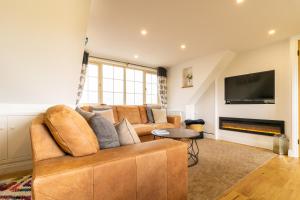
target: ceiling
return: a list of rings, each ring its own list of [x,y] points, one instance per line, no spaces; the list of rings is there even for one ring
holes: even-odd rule
[[[91,11],[87,35],[90,38],[87,47],[91,55],[103,58],[113,59],[150,66],[163,66],[170,67],[189,59],[214,53],[225,50],[230,50],[239,52],[257,48],[277,41],[286,39],[294,35],[300,34],[300,0],[246,0],[241,4],[237,4],[235,0],[92,0]],[[272,36],[268,35],[269,29],[276,29],[276,34]],[[148,33],[146,36],[142,36],[140,32],[142,29],[146,29]],[[186,43],[186,49],[182,50],[179,46]],[[133,57],[136,54],[140,55],[137,59]]]

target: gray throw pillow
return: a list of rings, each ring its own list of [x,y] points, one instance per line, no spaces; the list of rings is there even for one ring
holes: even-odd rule
[[[125,117],[121,122],[115,125],[115,128],[118,134],[119,138],[120,145],[127,145],[141,143],[141,142],[135,130],[128,120]]]
[[[116,147],[120,146],[118,135],[115,129],[113,124],[108,120],[99,114],[97,114],[90,118],[89,123],[91,127],[95,133],[97,137],[100,147],[100,149],[104,149]]]
[[[78,107],[77,106],[75,110],[88,122],[90,119],[91,118],[95,115],[95,113],[89,112],[86,111]]]
[[[159,109],[162,107],[158,105],[146,105],[146,110],[149,123],[155,123],[152,110],[154,108],[155,109]]]

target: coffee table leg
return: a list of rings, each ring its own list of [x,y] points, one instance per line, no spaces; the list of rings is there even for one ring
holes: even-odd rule
[[[188,153],[189,157],[188,159],[190,163],[188,166],[189,167],[191,167],[197,164],[198,162],[199,149],[198,147],[197,140],[195,139],[190,139],[190,144],[188,148]],[[193,147],[195,146],[196,148]]]

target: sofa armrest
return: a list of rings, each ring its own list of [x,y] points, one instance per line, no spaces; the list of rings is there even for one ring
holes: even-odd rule
[[[66,200],[83,199],[135,199],[136,195],[143,199],[159,199],[187,199],[187,146],[185,143],[169,139],[162,139],[133,145],[129,145],[110,149],[101,150],[95,154],[87,156],[79,157],[66,156],[40,161],[34,162],[33,182],[32,189],[34,200],[47,199],[62,199]]]
[[[171,116],[167,116],[167,120],[169,124],[170,123],[174,124],[176,128],[180,128],[181,126],[181,116],[177,115],[169,115]]]

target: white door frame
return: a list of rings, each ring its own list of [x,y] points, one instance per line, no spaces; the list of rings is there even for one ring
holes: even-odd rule
[[[290,39],[290,64],[292,68],[291,72],[292,82],[292,133],[292,138],[290,139],[291,145],[291,150],[289,150],[289,156],[294,157],[299,157],[299,148],[298,144],[299,134],[299,115],[298,108],[299,104],[298,93],[298,68],[299,68],[297,52],[298,50],[298,42],[300,39],[300,34],[299,36],[295,36]]]

